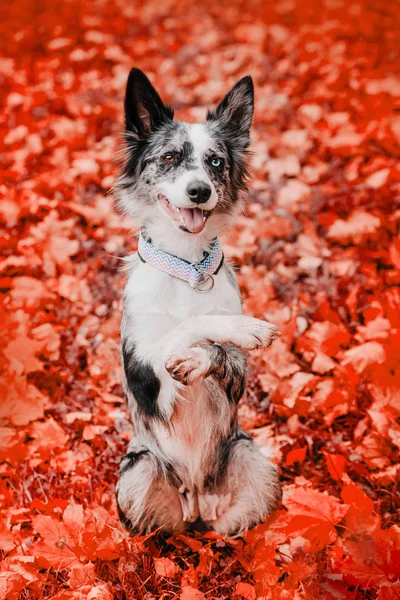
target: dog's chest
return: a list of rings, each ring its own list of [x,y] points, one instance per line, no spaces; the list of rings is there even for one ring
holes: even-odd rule
[[[203,472],[204,464],[210,455],[218,437],[215,428],[215,412],[211,409],[209,396],[203,383],[198,382],[186,390],[176,399],[174,413],[171,422],[172,426],[166,427],[161,424],[154,424],[158,442],[163,450],[163,455],[176,465],[177,471],[186,480],[186,473],[190,473],[193,479]]]
[[[139,263],[129,278],[125,291],[125,302],[124,307],[132,316],[134,320],[140,319],[140,315],[151,314],[164,316],[165,320],[164,325],[171,322],[171,327],[190,317],[199,315],[238,314],[242,313],[240,297],[233,280],[233,274],[224,266],[214,278],[214,288],[207,292],[201,292],[194,289],[186,282],[157,270],[150,265]],[[166,333],[164,326],[161,336]]]

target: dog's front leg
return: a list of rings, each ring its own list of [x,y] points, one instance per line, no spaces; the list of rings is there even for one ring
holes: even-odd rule
[[[177,353],[187,350],[194,345],[204,342],[210,342],[222,344],[232,344],[242,349],[249,350],[257,348],[268,347],[280,334],[279,330],[275,325],[263,320],[243,315],[205,315],[193,317],[181,323],[171,331],[169,335],[161,340],[163,353],[166,359]]]
[[[265,321],[242,315],[235,316],[204,316],[191,318],[174,329],[165,344],[164,355],[166,359],[165,365],[172,378],[187,386],[202,377],[213,375],[218,379],[225,388],[228,396],[232,395],[234,400],[239,400],[243,392],[246,370],[246,361],[243,354],[238,348],[249,349],[260,347],[267,347],[280,334],[277,327]]]
[[[164,316],[151,314],[147,318],[142,316],[139,323],[133,323],[133,335],[129,340],[123,341],[124,385],[131,408],[133,409],[132,396],[137,406],[145,416],[160,416],[168,420],[172,414],[174,402],[179,392],[178,380],[184,382],[182,377],[171,378],[166,369],[172,371],[175,362],[192,358],[194,350],[193,345],[204,343],[232,344],[240,348],[247,349],[269,346],[279,334],[278,328],[270,323],[243,315],[222,316],[218,315],[193,317],[171,328]],[[203,351],[201,364],[191,371],[194,379],[204,376],[211,366],[210,357]]]
[[[225,393],[230,402],[237,403],[243,395],[245,386],[247,370],[247,359],[244,352],[232,344],[223,345],[219,344],[201,343],[191,348],[182,357],[174,358],[167,363],[166,367],[172,378],[185,385],[190,385],[200,378],[212,376]]]

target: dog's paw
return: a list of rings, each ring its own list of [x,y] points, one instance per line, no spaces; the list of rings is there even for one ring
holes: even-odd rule
[[[182,518],[184,522],[190,523],[194,522],[198,519],[199,515],[198,503],[197,492],[187,489],[183,483],[179,490],[179,499],[181,504],[182,512]]]
[[[172,378],[185,385],[189,385],[201,378],[207,375],[211,367],[210,355],[205,348],[199,347],[192,347],[186,351],[184,355],[174,355],[169,358],[165,365],[167,370]]]
[[[204,494],[199,494],[198,499],[200,516],[204,522],[209,523],[215,521],[226,513],[231,504],[231,495],[230,493],[223,495],[206,493]]]
[[[276,338],[280,336],[280,331],[278,327],[266,321],[250,317],[244,317],[238,323],[236,333],[238,340],[237,345],[243,349],[248,350],[259,348],[267,348]]]

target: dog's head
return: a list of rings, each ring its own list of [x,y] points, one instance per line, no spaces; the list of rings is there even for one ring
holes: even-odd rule
[[[164,228],[177,228],[187,234],[198,234],[204,230],[215,234],[239,209],[241,192],[246,188],[248,145],[254,105],[254,91],[251,77],[245,77],[238,82],[213,111],[208,113],[206,123],[196,124],[174,121],[172,109],[164,105],[158,94],[146,76],[139,69],[132,69],[128,79],[125,100],[125,105],[127,156],[122,173],[116,185],[121,208],[133,217],[139,225],[159,224]]]

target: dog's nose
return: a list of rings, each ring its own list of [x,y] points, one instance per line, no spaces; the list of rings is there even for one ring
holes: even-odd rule
[[[191,201],[197,204],[201,204],[207,202],[211,195],[211,187],[207,184],[203,182],[199,181],[194,181],[188,185],[187,189],[187,193]]]

